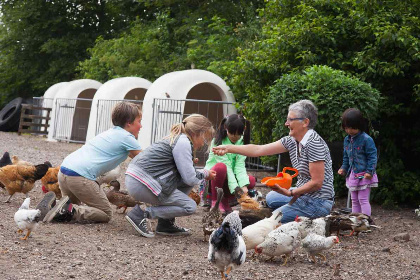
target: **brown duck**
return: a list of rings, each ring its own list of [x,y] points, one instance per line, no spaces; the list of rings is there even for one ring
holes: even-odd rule
[[[222,188],[216,188],[217,194],[217,200],[214,206],[203,216],[202,221],[204,237],[204,242],[207,242],[207,237],[210,236],[213,231],[219,227],[223,221],[222,213],[219,209],[219,204],[222,198],[224,193]]]
[[[117,206],[117,210],[121,208],[124,208],[123,215],[126,211],[128,206],[129,207],[134,207],[134,206],[139,203],[135,201],[133,197],[130,196],[127,192],[123,191],[120,190],[120,183],[116,180],[112,180],[107,187],[113,187],[111,190],[106,193],[106,195],[109,201],[113,204]]]

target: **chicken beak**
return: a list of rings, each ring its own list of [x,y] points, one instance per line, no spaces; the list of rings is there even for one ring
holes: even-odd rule
[[[254,251],[255,249],[255,253],[259,254],[262,253],[262,248],[259,248],[258,245],[256,245]]]

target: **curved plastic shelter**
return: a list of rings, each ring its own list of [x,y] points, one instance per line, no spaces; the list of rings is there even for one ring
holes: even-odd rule
[[[210,119],[216,127],[225,114],[236,113],[236,107],[232,104],[235,100],[233,95],[225,81],[215,74],[204,70],[193,69],[188,70],[172,72],[159,77],[150,87],[146,93],[143,103],[143,116],[142,123],[143,127],[140,131],[139,137],[139,141],[143,149],[152,143],[159,140],[169,134],[170,129],[173,124],[181,122],[183,118],[193,113],[198,113],[204,115]]]
[[[52,108],[53,106],[53,101],[57,93],[66,86],[67,86],[68,82],[60,82],[49,87],[44,94],[42,98],[43,98],[43,102],[42,107],[48,108]]]
[[[54,97],[54,102],[51,117],[51,121],[48,136],[48,140],[52,141],[57,140],[82,143],[85,142],[92,100],[97,90],[102,84],[97,81],[89,79],[73,80],[61,88]]]
[[[145,79],[137,77],[123,77],[110,80],[103,84],[97,91],[92,101],[92,105],[90,113],[89,123],[86,140],[88,140],[100,133],[112,127],[111,114],[115,104],[122,100],[128,100],[135,103],[142,104],[144,98],[147,90],[151,86],[151,82]]]

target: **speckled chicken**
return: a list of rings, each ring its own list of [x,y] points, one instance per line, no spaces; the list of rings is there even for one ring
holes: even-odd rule
[[[127,192],[123,191],[120,190],[120,183],[116,180],[112,180],[114,181],[109,182],[108,188],[112,186],[112,189],[106,193],[106,195],[109,201],[113,204],[117,206],[117,209],[124,208],[123,214],[125,213],[127,208],[130,207],[134,207],[137,203]]]
[[[296,217],[295,221],[300,222],[302,222],[303,227],[302,230],[302,238],[305,238],[308,234],[313,233],[323,236],[326,236],[326,233],[328,224],[325,217],[315,218],[317,219],[311,219],[307,217],[301,217],[303,216],[299,217]]]
[[[234,211],[227,215],[223,221],[222,225],[211,234],[209,241],[209,246],[208,259],[218,270],[221,273],[222,279],[226,279],[226,277],[234,268],[243,264],[246,258],[246,246],[242,234],[242,228],[241,221],[239,217],[238,211]]]
[[[14,216],[14,219],[19,229],[17,233],[21,233],[25,230],[27,230],[26,236],[20,239],[24,240],[27,240],[30,234],[37,226],[41,216],[41,211],[37,209],[29,209],[30,203],[30,198],[26,198],[21,206]]]
[[[339,243],[339,238],[336,236],[325,237],[314,233],[309,233],[302,241],[302,246],[307,252],[315,264],[316,260],[315,256],[319,256],[323,258],[324,261],[326,261],[326,256],[320,253],[331,248],[335,244]]]
[[[220,227],[220,226],[223,221],[223,217],[219,207],[220,202],[223,197],[224,193],[222,188],[216,188],[217,195],[217,199],[215,205],[206,213],[205,214],[202,219],[202,223],[204,236],[204,240],[206,243],[207,239],[207,236],[210,236],[213,231]]]
[[[35,166],[19,165],[10,165],[0,168],[0,187],[5,188],[8,192],[10,196],[5,202],[8,203],[13,195],[17,192],[23,192],[28,198],[28,192],[34,187],[35,181],[39,180],[45,175],[48,170],[48,165],[44,164],[40,164]]]

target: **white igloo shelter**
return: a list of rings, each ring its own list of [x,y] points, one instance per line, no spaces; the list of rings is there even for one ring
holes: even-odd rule
[[[48,140],[51,141],[58,140],[83,143],[86,139],[86,135],[88,126],[92,100],[97,90],[102,84],[97,81],[89,79],[81,79],[69,82],[61,87],[57,93],[55,94],[51,116],[50,128],[48,134]]]
[[[181,122],[183,118],[193,113],[203,114],[211,120],[216,127],[226,114],[236,113],[236,109],[234,105],[235,99],[225,81],[215,74],[204,70],[193,69],[188,70],[172,72],[159,77],[150,87],[147,91],[143,103],[143,111],[142,128],[139,134],[139,140],[140,144],[143,149],[147,147],[154,142],[169,134],[170,129],[173,124]]]
[[[92,105],[90,113],[89,124],[87,134],[86,141],[92,138],[98,134],[112,127],[111,113],[115,104],[122,100],[129,100],[135,103],[141,104],[145,96],[146,92],[152,83],[145,79],[137,77],[123,77],[110,80],[104,83],[97,91],[92,101]]]

